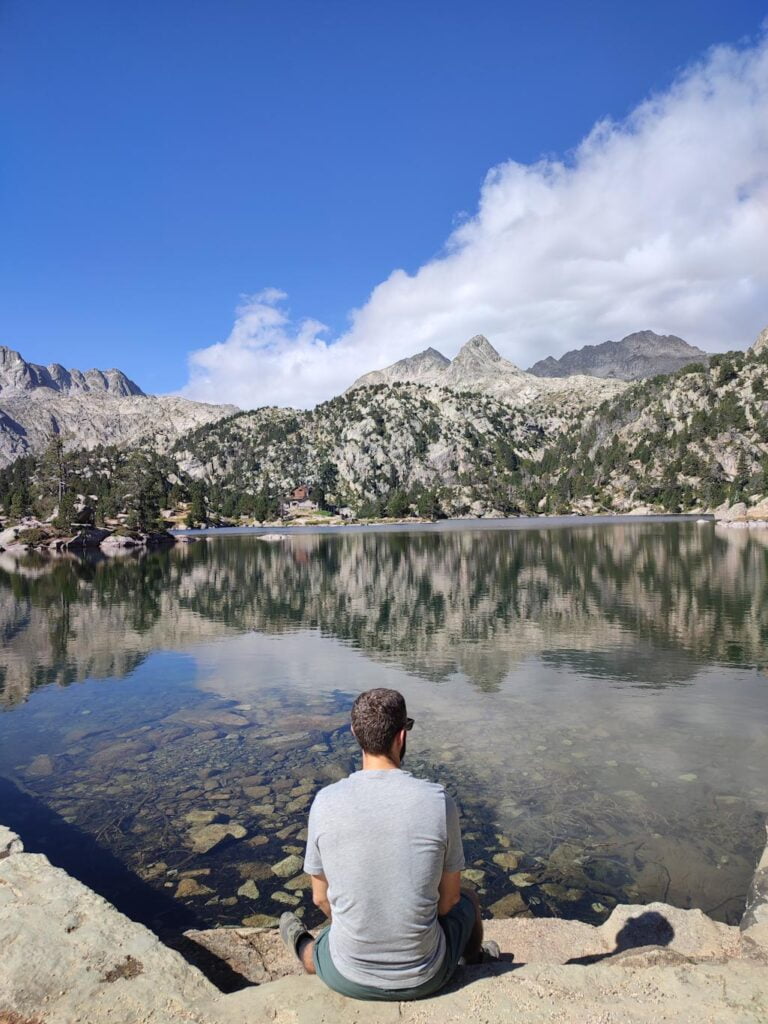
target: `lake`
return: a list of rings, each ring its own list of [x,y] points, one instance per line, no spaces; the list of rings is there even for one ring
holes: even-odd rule
[[[270,923],[289,907],[318,923],[300,867],[309,805],[316,790],[357,768],[358,750],[348,727],[350,704],[360,690],[383,685],[402,690],[415,723],[403,768],[444,783],[460,805],[469,878],[492,914],[560,915],[599,923],[616,903],[662,900],[736,923],[764,836],[768,781],[768,532],[727,530],[690,522],[516,522],[442,525],[439,529],[299,532],[273,543],[252,534],[209,537],[144,557],[93,560],[0,557],[0,820],[21,832],[28,849],[40,851],[166,937],[188,927]]]

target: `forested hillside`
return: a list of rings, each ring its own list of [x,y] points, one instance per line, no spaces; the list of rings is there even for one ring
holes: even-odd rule
[[[670,511],[713,508],[725,502],[749,501],[768,494],[768,349],[761,352],[732,352],[712,357],[709,367],[695,364],[673,375],[656,377],[639,383],[586,417],[580,430],[563,434],[544,454],[536,483],[547,510],[565,510],[571,507],[623,511],[642,505]]]
[[[49,518],[58,508],[62,525],[77,519],[78,509],[86,503],[100,522],[121,514],[145,526],[158,520],[162,511],[182,510],[191,523],[276,519],[282,497],[299,484],[310,483],[321,509],[347,508],[357,517],[470,515],[584,511],[628,511],[641,507],[670,512],[713,509],[724,502],[755,501],[768,494],[768,350],[713,356],[709,366],[693,365],[673,375],[638,382],[594,410],[544,403],[513,407],[486,394],[411,383],[383,384],[356,389],[306,412],[272,407],[238,414],[186,433],[166,455],[158,455],[148,444],[128,449],[105,447],[69,453],[55,436],[43,454],[22,458],[0,472],[0,504],[12,520],[30,513]]]
[[[518,509],[522,491],[521,464],[535,461],[560,432],[576,422],[577,412],[541,407],[512,408],[487,395],[404,383],[361,388],[304,412],[270,408],[244,413],[190,433],[178,442],[173,453],[183,475],[216,482],[225,496],[240,500],[243,494],[257,494],[265,488],[282,493],[304,480],[316,485],[315,497],[334,506],[349,506],[361,516],[403,515],[412,509],[428,515],[437,512],[455,514],[496,509],[509,514]]]

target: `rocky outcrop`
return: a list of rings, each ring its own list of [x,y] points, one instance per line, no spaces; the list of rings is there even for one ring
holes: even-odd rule
[[[47,366],[28,362],[17,352],[5,346],[0,346],[0,392],[13,391],[30,391],[42,389],[60,393],[81,392],[85,393],[104,392],[116,397],[140,396],[144,394],[141,388],[121,371],[116,369],[103,370],[91,369],[84,372],[77,369],[68,370],[56,362]]]
[[[45,366],[28,362],[16,351],[0,345],[0,467],[22,456],[44,449],[54,435],[63,435],[68,448],[92,449],[99,445],[127,445],[143,442],[158,451],[166,451],[179,436],[187,431],[238,412],[237,407],[208,405],[173,396],[148,396],[120,370],[68,370],[58,364]]]
[[[381,370],[374,370],[360,377],[348,390],[361,387],[402,382],[429,382],[438,374],[450,365],[450,360],[434,348],[431,347],[413,356],[404,358]]]
[[[91,450],[100,445],[116,445],[120,447],[144,444],[155,451],[166,452],[181,435],[202,425],[217,421],[239,411],[233,406],[216,406],[172,396],[156,396],[134,395],[118,397],[106,391],[64,392],[41,388],[30,391],[0,391],[0,465],[5,465],[24,455],[44,450],[53,435],[63,435],[67,449],[81,448]]]
[[[766,845],[758,865],[747,895],[746,907],[741,923],[741,928],[745,935],[768,947],[768,845]]]
[[[125,1024],[251,1024],[262,1021],[296,1024],[397,1022],[431,1024],[451,1020],[517,1021],[526,1024],[558,1021],[567,1024],[647,1024],[661,1020],[706,1020],[724,1024],[762,1023],[768,1011],[768,947],[755,932],[713,923],[698,911],[682,911],[663,904],[618,907],[599,929],[573,921],[519,918],[485,923],[486,933],[500,943],[502,960],[486,966],[460,968],[450,986],[436,997],[414,1003],[360,1003],[332,993],[317,978],[301,975],[272,930],[243,928],[191,933],[191,938],[209,951],[214,959],[245,987],[223,995],[195,966],[40,855],[24,853],[19,837],[0,827],[0,945],[4,953],[0,975],[0,1019],[66,1024],[79,1020]]]
[[[760,353],[768,349],[768,326],[762,330],[753,343],[750,350],[754,353]]]
[[[74,533],[64,535],[51,524],[28,517],[19,523],[0,531],[0,552],[13,557],[21,557],[33,550],[45,554],[83,554],[100,550],[104,554],[113,555],[137,550],[172,546],[176,541],[176,537],[168,531],[162,530],[150,532],[124,532],[92,526],[77,526]]]
[[[676,372],[686,366],[695,363],[708,364],[710,354],[674,335],[659,335],[652,331],[646,330],[629,334],[619,342],[607,341],[597,345],[587,345],[577,350],[568,351],[559,358],[549,357],[539,361],[529,368],[528,373],[547,378],[561,378],[579,374],[628,381]]]

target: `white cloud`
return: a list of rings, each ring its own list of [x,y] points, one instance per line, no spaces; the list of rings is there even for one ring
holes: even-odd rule
[[[285,297],[273,289],[244,303],[228,340],[192,354],[187,396],[250,406],[273,403],[309,406],[344,389],[356,376],[432,345],[451,356],[470,335],[484,332],[504,356],[523,366],[550,354],[646,328],[678,335],[712,350],[745,346],[768,320],[768,37],[745,49],[718,47],[678,78],[669,90],[644,102],[623,122],[600,121],[569,158],[524,165],[511,160],[492,169],[483,184],[477,212],[452,232],[442,254],[411,275],[399,269],[375,288],[365,305],[353,313],[351,329],[339,339],[323,340],[324,326],[310,319],[293,324],[279,305]]]

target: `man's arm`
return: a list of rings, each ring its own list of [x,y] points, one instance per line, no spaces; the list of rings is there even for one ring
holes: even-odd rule
[[[461,894],[461,871],[447,871],[442,874],[439,884],[438,890],[439,894],[438,909],[438,915],[442,916],[448,913],[459,901]]]
[[[326,916],[331,920],[332,914],[330,904],[327,897],[328,883],[324,875],[317,875],[313,874],[311,877],[312,883],[312,897],[314,905],[321,909]]]

